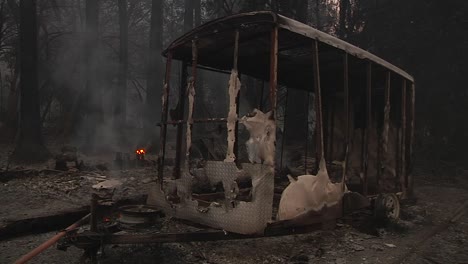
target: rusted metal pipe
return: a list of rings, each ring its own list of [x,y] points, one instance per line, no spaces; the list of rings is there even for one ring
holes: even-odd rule
[[[318,45],[318,41],[314,40],[312,47],[313,63],[314,85],[315,93],[315,97],[316,127],[316,161],[317,171],[319,170],[318,166],[319,166],[321,158],[324,157],[323,129],[322,106],[321,87],[319,61]]]
[[[159,153],[158,172],[158,178],[161,189],[163,185],[163,179],[165,156],[166,144],[167,126],[168,106],[168,102],[170,87],[171,70],[172,64],[172,52],[169,52],[166,63],[165,83],[164,83],[162,99],[161,125],[160,134],[160,149]]]
[[[271,33],[271,37],[270,60],[270,77],[269,81],[270,91],[270,97],[271,109],[275,114],[276,112],[277,100],[277,88],[278,54],[278,27],[274,27]],[[276,114],[274,115],[276,118]]]
[[[69,232],[79,227],[83,224],[87,222],[90,216],[90,214],[88,214],[76,222],[65,229],[58,233],[50,239],[45,242],[31,251],[14,262],[16,264],[22,264],[27,262],[48,248],[55,243]]]
[[[409,125],[409,129],[408,134],[409,138],[407,158],[407,197],[411,197],[413,194],[413,184],[414,184],[412,171],[413,167],[413,150],[414,134],[415,112],[415,85],[413,82],[411,85],[409,99],[409,110],[410,116],[408,121]]]
[[[349,75],[348,58],[348,54],[344,52],[343,57],[343,77],[344,99],[345,122],[345,151],[343,160],[344,160],[343,180],[344,181],[346,181],[347,170],[348,164],[349,149],[350,133],[350,113],[349,90]]]
[[[179,94],[178,110],[177,115],[178,120],[183,120],[185,111],[185,89],[187,86],[187,74],[188,76],[187,67],[187,62],[183,62],[182,64]],[[176,145],[175,165],[173,171],[173,177],[177,180],[180,176],[180,172],[181,160],[183,140],[183,123],[179,123],[177,126]]]
[[[366,196],[368,192],[368,169],[369,157],[368,157],[370,150],[369,151],[370,146],[369,142],[370,134],[372,127],[372,62],[369,61],[367,65],[366,74],[366,123],[364,143],[363,154],[362,158],[363,178],[363,195]]]
[[[382,173],[387,173],[381,169],[388,167],[390,158],[389,155],[389,140],[390,118],[391,105],[390,101],[391,77],[391,72],[387,70],[386,74],[386,78],[384,94],[385,99],[384,116],[382,135],[382,144],[381,153],[379,161],[379,167],[377,175],[377,180],[378,192],[382,192],[382,186],[381,179]],[[386,176],[384,174],[384,179]]]
[[[235,123],[234,137],[235,143],[234,141],[233,151],[235,159],[236,164],[239,165],[239,135],[239,131],[238,126],[239,128],[239,123],[237,120]],[[233,57],[233,68],[237,73],[238,71],[239,44],[239,40],[240,34],[239,30],[236,30],[234,38],[235,38],[234,52]],[[236,110],[235,108],[237,118],[239,117],[240,103],[240,89],[236,95]],[[240,74],[238,72],[238,75],[239,81],[240,79]],[[228,129],[228,133],[230,133],[229,131]]]
[[[188,172],[189,168],[190,153],[192,142],[193,115],[195,100],[195,87],[197,75],[198,51],[197,43],[194,39],[192,42],[192,61],[191,68],[192,70],[191,77],[189,80],[186,93],[187,93],[188,105],[188,111],[186,123],[186,151],[185,164],[185,168]]]
[[[401,100],[401,148],[400,146],[401,153],[401,167],[400,169],[401,173],[400,178],[401,190],[405,195],[406,193],[407,184],[406,171],[406,139],[407,131],[406,126],[406,97],[407,83],[405,79],[404,78],[402,83]]]

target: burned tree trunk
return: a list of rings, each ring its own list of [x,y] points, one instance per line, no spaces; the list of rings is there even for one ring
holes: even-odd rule
[[[127,4],[127,0],[119,0],[118,4],[119,8],[120,41],[119,62],[119,75],[118,79],[119,83],[116,89],[114,103],[115,101],[114,112],[114,127],[121,131],[125,125],[126,121],[126,92],[127,88],[128,66],[128,23]]]
[[[21,92],[20,99],[20,120],[18,129],[16,146],[12,158],[18,161],[26,161],[33,162],[46,160],[50,154],[44,145],[41,132],[39,95],[38,86],[38,76],[37,65],[38,61],[37,38],[37,28],[36,1],[32,0],[20,0],[20,70],[21,74],[20,81],[20,88]]]
[[[152,3],[151,24],[150,31],[149,56],[147,78],[146,118],[145,127],[145,140],[149,140],[148,151],[154,151],[158,140],[156,133],[156,123],[160,115],[160,96],[163,84],[163,67],[161,59],[163,26],[163,1],[159,0],[153,0]]]
[[[193,0],[185,0],[184,22],[184,32],[186,32],[192,29],[193,27],[194,17],[193,13],[194,9]]]
[[[96,53],[98,42],[98,0],[86,0],[86,5],[85,9],[86,15],[86,37],[84,54],[86,67],[86,81],[83,106],[85,105],[84,109],[86,117],[85,138],[83,149],[86,152],[91,152],[94,150],[95,144],[94,140],[96,132],[96,127],[99,121],[101,112],[101,107],[97,101],[96,103],[97,91],[97,73],[96,75],[97,66],[94,59]]]
[[[346,37],[346,30],[347,14],[349,7],[349,0],[340,0],[339,17],[339,37],[343,39],[347,38]]]
[[[308,0],[297,0],[295,4],[295,12],[297,20],[303,22],[303,23],[307,23],[308,17]]]

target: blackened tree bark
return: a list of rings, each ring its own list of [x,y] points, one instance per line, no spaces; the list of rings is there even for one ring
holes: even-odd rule
[[[197,26],[201,25],[201,0],[194,0],[194,20],[195,26]]]
[[[194,20],[194,5],[193,0],[185,0],[184,22],[184,32],[186,32],[192,29],[193,28]]]
[[[163,65],[161,60],[163,29],[163,0],[152,0],[152,7],[150,31],[149,56],[147,78],[146,118],[145,127],[146,134],[145,135],[145,141],[150,141],[146,146],[148,151],[156,151],[156,147],[158,143],[158,139],[156,135],[156,124],[161,116],[160,101],[163,82]]]
[[[294,5],[296,16],[296,18],[300,21],[304,23],[307,23],[308,21],[308,0],[298,0],[296,1],[295,2],[295,7]]]
[[[346,24],[347,26],[347,16],[349,8],[349,0],[340,0],[339,13],[339,30],[338,34],[340,38],[345,39],[346,37],[346,33],[347,29]]]
[[[98,0],[86,0],[85,4],[86,22],[86,37],[84,54],[86,66],[86,82],[83,105],[86,117],[85,140],[83,147],[83,151],[88,152],[94,151],[95,144],[96,126],[98,125],[101,113],[101,108],[99,104],[96,100],[97,94],[97,86],[96,84],[98,77],[96,73],[97,66],[93,57],[96,55],[98,43],[98,23],[99,15]]]
[[[321,22],[321,7],[320,9],[321,4],[321,0],[315,0],[315,12],[316,24],[316,28],[320,30],[321,30],[322,27]]]
[[[128,23],[127,0],[118,0],[119,14],[120,38],[119,65],[119,76],[118,80],[119,82],[115,96],[114,103],[115,101],[114,112],[114,127],[121,131],[124,127],[126,122],[126,94],[127,88],[128,66]]]
[[[19,161],[34,162],[43,161],[47,159],[50,154],[44,145],[41,132],[40,113],[40,107],[38,85],[38,77],[37,64],[38,60],[37,39],[37,27],[36,4],[36,0],[20,0],[20,69],[21,73],[20,82],[20,89],[21,93],[20,98],[20,120],[18,130],[16,146],[12,156],[13,160]]]

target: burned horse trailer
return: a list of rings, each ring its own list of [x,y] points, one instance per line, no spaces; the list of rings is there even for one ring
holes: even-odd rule
[[[354,208],[369,205],[368,200],[374,198],[377,207],[390,217],[398,217],[398,200],[412,195],[412,145],[414,130],[414,107],[415,89],[413,77],[397,67],[370,53],[341,40],[299,22],[271,12],[251,12],[224,17],[197,27],[171,43],[162,54],[167,58],[166,73],[162,98],[161,145],[157,185],[153,188],[148,200],[149,204],[161,208],[169,215],[238,234],[264,234],[271,226],[305,226],[334,220]],[[198,93],[210,96],[210,105],[227,100],[223,116],[197,116]],[[200,71],[211,71],[226,74],[226,84],[214,87],[198,85]],[[179,84],[173,81],[174,59],[182,62]],[[169,136],[174,139],[171,156],[167,148]],[[208,131],[217,130],[221,135],[215,139]],[[225,89],[221,96],[214,96],[221,89]],[[170,105],[175,92],[178,98]]]
[[[373,208],[377,217],[399,218],[399,201],[412,196],[412,145],[414,133],[414,112],[415,92],[414,79],[404,71],[368,52],[299,22],[271,12],[251,12],[224,17],[199,26],[171,43],[162,54],[167,58],[165,80],[162,96],[161,141],[156,181],[150,190],[146,205],[121,208],[116,221],[125,233],[116,233],[114,222],[99,223],[101,209],[98,201],[113,193],[112,186],[104,189],[102,182],[97,186],[103,196],[93,195],[90,218],[90,230],[79,233],[76,229],[69,231],[62,244],[64,248],[72,244],[86,249],[92,257],[103,244],[137,244],[237,239],[302,233],[332,227],[341,216],[362,208]],[[164,229],[173,232],[163,232],[159,229],[133,233],[125,231],[125,226],[144,223],[149,219],[158,218],[162,210],[167,215],[187,223],[196,223],[197,231],[192,228],[171,230],[169,223]],[[203,81],[199,80],[203,71]]]

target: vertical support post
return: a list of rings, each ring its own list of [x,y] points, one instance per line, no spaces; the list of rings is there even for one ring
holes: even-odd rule
[[[335,96],[332,95],[329,103],[330,107],[328,115],[329,117],[327,123],[329,123],[328,143],[327,152],[327,159],[331,161],[333,158],[334,139],[335,123],[336,104],[335,100]]]
[[[403,79],[402,86],[401,108],[401,129],[402,133],[401,138],[402,136],[401,143],[401,148],[400,146],[401,152],[400,156],[401,158],[401,166],[400,164],[401,170],[400,168],[401,173],[400,177],[401,191],[406,194],[407,181],[406,180],[406,133],[407,135],[406,126],[406,79]]]
[[[99,197],[96,193],[92,193],[91,195],[90,216],[90,231],[94,233],[98,233],[98,203]],[[88,256],[91,261],[91,263],[97,263],[97,255],[98,247],[94,247],[90,248],[87,248],[84,253]]]
[[[238,60],[239,40],[239,34],[240,36],[239,30],[236,30],[235,35],[235,41],[233,59],[233,68],[237,73],[238,71]],[[234,143],[234,147],[233,151],[236,158],[236,163],[237,163],[239,159],[239,150],[238,129],[238,122],[236,119],[235,125],[234,138],[235,142]],[[239,115],[240,94],[240,90],[239,90],[236,96],[236,101],[235,99],[236,105],[236,110],[235,108],[237,118]],[[238,74],[238,78],[240,79],[240,77]]]
[[[344,52],[343,59],[343,76],[344,96],[344,100],[345,122],[345,151],[343,161],[344,159],[343,180],[343,181],[347,180],[345,178],[347,174],[347,164],[349,152],[350,130],[350,116],[349,83],[349,77],[348,58],[348,54]]]
[[[169,93],[170,89],[170,82],[172,62],[172,53],[170,50],[166,61],[166,65],[165,80],[162,93],[162,107],[161,116],[160,139],[160,147],[158,163],[158,179],[161,189],[163,185],[163,178],[165,158],[166,143],[167,129],[168,102]]]
[[[413,160],[413,148],[414,136],[415,114],[415,85],[416,84],[412,83],[410,91],[410,95],[409,102],[410,104],[409,108],[410,113],[409,128],[408,135],[409,133],[408,151],[407,158],[407,192],[406,196],[409,197],[413,196]]]
[[[370,61],[367,63],[366,76],[366,125],[364,142],[363,155],[362,166],[363,164],[363,195],[366,196],[368,192],[368,163],[369,143],[370,132],[372,127],[372,102],[371,98],[372,94],[372,64]]]
[[[305,110],[306,112],[306,117],[305,121],[306,127],[306,136],[305,145],[304,164],[304,174],[306,175],[308,174],[307,170],[308,168],[307,164],[308,156],[308,151],[309,133],[309,114],[310,94],[308,90],[307,92],[307,101]]]
[[[181,78],[179,94],[179,98],[177,116],[177,120],[183,120],[184,116],[185,102],[185,89],[184,89],[187,85],[187,63],[183,61],[181,72]],[[183,123],[179,122],[177,125],[176,144],[176,148],[175,165],[173,171],[173,177],[176,179],[180,177],[180,169],[182,150],[182,145]]]
[[[381,192],[381,183],[380,179],[383,172],[385,172],[381,170],[385,168],[389,165],[388,162],[389,159],[388,154],[388,148],[390,121],[390,113],[391,109],[390,98],[391,76],[391,72],[387,70],[386,76],[386,80],[384,94],[385,101],[384,112],[384,120],[382,134],[382,154],[378,157],[380,157],[378,163],[379,165],[377,177],[377,182],[379,190],[377,191]]]
[[[270,61],[270,78],[269,82],[270,88],[270,95],[271,109],[273,112],[273,116],[277,117],[276,116],[277,98],[277,80],[278,58],[278,27],[275,26],[272,31],[271,38]]]
[[[190,152],[192,141],[193,114],[195,98],[195,86],[197,74],[198,54],[198,50],[196,41],[192,39],[192,62],[191,66],[192,72],[187,87],[187,91],[186,91],[189,103],[188,108],[188,113],[186,127],[187,131],[186,132],[186,155],[185,162],[187,171],[189,170],[189,166]]]
[[[283,132],[281,140],[281,147],[280,160],[280,164],[279,168],[282,169],[283,167],[283,161],[284,147],[284,143],[286,135],[287,127],[287,118],[288,100],[289,90],[290,89],[286,88],[285,105],[284,109],[283,126]],[[307,110],[308,112],[308,109]]]
[[[321,90],[320,83],[321,85],[320,77],[319,60],[318,45],[318,41],[314,40],[312,47],[313,65],[314,86],[315,98],[316,125],[316,162],[317,166],[319,166],[321,159],[324,158],[324,151],[323,132],[322,109],[322,103]],[[317,171],[320,169],[317,167]]]
[[[239,32],[240,31],[236,30],[235,35],[235,41],[233,59],[233,65],[229,82],[229,109],[227,121],[227,142],[228,144],[225,161],[228,162],[233,162],[237,161],[238,137],[238,122],[239,100],[240,84],[239,75],[237,70],[238,58],[238,52]]]

